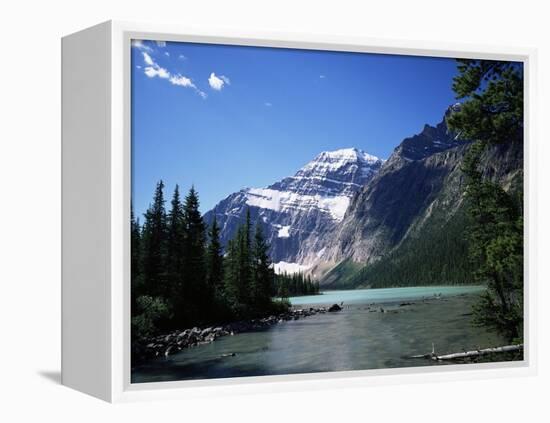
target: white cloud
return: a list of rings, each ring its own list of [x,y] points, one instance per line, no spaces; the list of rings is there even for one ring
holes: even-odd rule
[[[271,107],[272,105],[272,103],[270,102],[266,102],[263,104],[267,107]]]
[[[166,51],[165,53],[164,51],[165,56],[170,57],[170,53]]]
[[[321,79],[325,79],[326,77],[326,76],[321,74],[320,76],[319,74],[319,78]]]
[[[147,66],[145,68],[144,73],[150,78],[154,78],[156,75],[160,78],[166,79],[170,78],[170,73],[165,69],[157,64],[149,54],[143,50],[141,53],[143,56],[143,60]]]
[[[147,52],[143,51],[142,53],[145,64],[147,65],[144,69],[144,73],[147,77],[152,78],[157,77],[162,79],[166,79],[173,85],[193,89],[201,98],[205,99],[208,95],[198,88],[191,79],[180,74],[173,74],[165,68],[161,67]],[[224,81],[221,81],[223,86]]]
[[[147,52],[142,52],[143,58],[145,63],[150,66],[154,66],[155,64],[155,63],[151,57]]]
[[[166,47],[166,43],[165,41],[161,41],[157,40],[156,43],[157,46],[163,48],[161,47]]]
[[[145,75],[149,77],[150,78],[157,77],[161,78],[166,79],[170,78],[170,74],[166,69],[157,65],[155,66],[150,66],[146,67],[144,71]]]
[[[146,65],[147,65],[144,70],[145,75],[151,78],[157,77],[161,78],[166,79],[170,78],[170,73],[164,68],[158,65],[147,52],[142,52],[143,58]]]
[[[179,54],[178,58],[181,60],[187,60],[187,57],[185,55],[181,54]]]
[[[178,74],[170,77],[170,81],[173,85],[177,85],[179,86],[196,88],[191,79],[184,76]]]
[[[213,71],[208,79],[208,82],[211,88],[217,91],[221,91],[225,84],[230,85],[230,81],[229,78],[223,75],[217,76]]]
[[[199,95],[204,99],[207,98],[207,94],[202,91],[196,87],[196,86],[192,81],[191,79],[182,75],[178,74],[179,75],[174,75],[170,77],[169,81],[174,85],[191,88]]]
[[[149,46],[145,44],[144,44],[142,40],[132,40],[131,45],[135,48],[146,51],[151,52],[153,49]]]

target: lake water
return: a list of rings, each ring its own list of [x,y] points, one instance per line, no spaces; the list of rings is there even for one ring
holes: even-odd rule
[[[210,344],[189,348],[170,356],[155,359],[132,370],[132,383],[230,377],[272,375],[436,365],[442,365],[429,360],[408,358],[408,356],[429,353],[434,342],[437,353],[458,352],[467,349],[504,345],[503,339],[471,324],[471,307],[485,288],[477,286],[442,286],[341,291],[330,291],[314,296],[295,297],[290,299],[294,308],[327,306],[343,303],[344,311],[316,315],[297,320],[280,323],[263,330],[222,337]]]

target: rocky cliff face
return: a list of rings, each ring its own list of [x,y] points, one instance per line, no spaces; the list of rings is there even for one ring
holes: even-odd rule
[[[262,223],[264,231],[271,246],[271,256],[278,269],[298,270],[307,268],[321,256],[329,243],[326,234],[331,233],[342,220],[353,196],[371,180],[383,164],[382,160],[354,148],[321,153],[297,172],[294,176],[288,177],[265,188],[247,188],[230,195],[205,214],[205,219],[209,224],[215,215],[221,227],[221,239],[224,244],[233,237],[239,224],[245,221],[246,209],[250,210],[252,221]]]
[[[351,273],[397,250],[403,242],[413,237],[421,237],[428,233],[435,239],[433,232],[448,230],[446,224],[453,218],[464,202],[464,177],[461,167],[470,143],[448,130],[444,120],[435,127],[425,126],[421,133],[405,140],[400,144],[378,173],[357,195],[351,203],[344,218],[332,236],[334,243],[320,258],[319,269],[328,269],[340,264],[340,271],[327,273],[324,277],[323,284],[334,286],[344,273]],[[521,181],[523,158],[522,146],[518,144],[504,144],[488,149],[482,159],[482,166],[485,170],[485,176],[497,182],[506,189]],[[441,247],[433,244],[434,253]]]

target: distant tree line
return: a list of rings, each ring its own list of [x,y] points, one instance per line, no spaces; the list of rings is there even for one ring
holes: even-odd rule
[[[238,228],[235,235],[224,248],[220,241],[220,228],[215,218],[208,228],[199,211],[199,198],[195,189],[191,188],[185,198],[181,200],[178,185],[174,190],[169,211],[165,211],[164,184],[161,180],[156,187],[152,202],[144,215],[143,225],[131,212],[131,276],[132,340],[138,342],[160,332],[213,323],[259,317],[288,310],[289,304],[287,300],[272,300],[276,295],[285,299],[289,296],[318,292],[318,285],[307,275],[275,275],[269,253],[269,246],[265,239],[259,222],[253,226],[248,211],[245,220]]]
[[[306,275],[300,272],[291,274],[284,272],[283,273],[275,275],[275,282],[273,295],[281,298],[285,298],[293,296],[316,295],[320,293],[319,283],[312,278],[311,275]]]
[[[430,224],[423,229],[421,236],[412,235],[394,250],[377,261],[364,267],[346,280],[348,286],[376,288],[449,284],[471,284],[474,267],[468,256],[468,243],[463,231],[467,221],[464,209],[459,209],[452,220],[447,221],[434,216]]]

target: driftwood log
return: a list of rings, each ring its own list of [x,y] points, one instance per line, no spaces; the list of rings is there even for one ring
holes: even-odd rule
[[[432,344],[432,352],[427,354],[411,356],[410,358],[422,358],[431,359],[435,361],[439,361],[454,360],[479,357],[485,355],[499,353],[514,352],[523,350],[523,344],[502,346],[490,348],[467,351],[442,355],[436,355],[435,350],[434,344]]]

